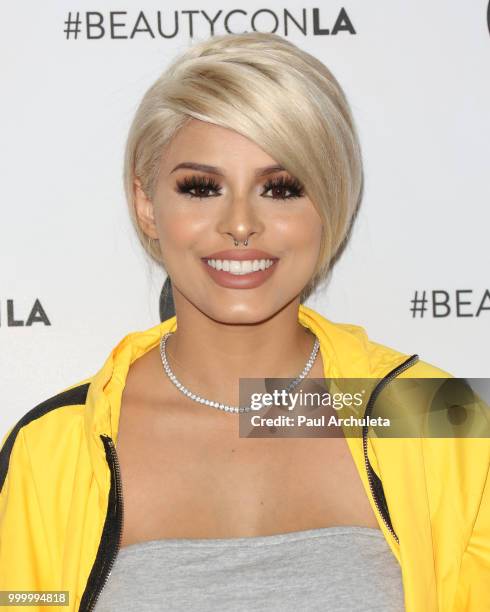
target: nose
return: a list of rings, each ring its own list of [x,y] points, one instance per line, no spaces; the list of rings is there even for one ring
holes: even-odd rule
[[[231,236],[234,241],[235,246],[239,246],[235,243],[243,242],[246,247],[249,244],[250,238],[254,235],[260,234],[263,230],[263,223],[258,217],[256,212],[246,198],[234,198],[226,208],[218,224],[218,231],[222,234]]]

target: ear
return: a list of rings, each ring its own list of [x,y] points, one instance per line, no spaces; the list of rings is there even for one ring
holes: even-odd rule
[[[142,230],[146,233],[148,237],[156,239],[158,238],[157,230],[154,217],[154,209],[152,201],[147,197],[141,185],[140,179],[135,178],[134,183],[134,198],[135,212]]]

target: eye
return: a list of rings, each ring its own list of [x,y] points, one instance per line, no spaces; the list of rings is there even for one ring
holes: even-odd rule
[[[281,176],[275,179],[268,180],[264,186],[264,190],[261,195],[265,195],[268,191],[272,190],[277,197],[273,195],[271,199],[283,199],[281,200],[303,197],[304,195],[304,190],[300,182],[295,178]],[[284,191],[289,191],[291,195],[287,196],[284,195]]]
[[[209,197],[215,197],[220,194],[221,187],[219,185],[213,178],[194,175],[190,177],[186,177],[181,181],[177,181],[177,192],[185,195],[188,197],[201,199]],[[211,196],[205,195],[210,191],[212,191],[217,195]],[[196,194],[191,192],[196,189]]]

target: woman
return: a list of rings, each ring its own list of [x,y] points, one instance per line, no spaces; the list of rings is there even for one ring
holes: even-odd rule
[[[4,439],[0,460],[0,589],[67,591],[69,610],[328,610],[479,611],[489,609],[489,487],[485,485],[490,459],[488,440],[385,440],[360,437],[268,439],[239,437],[239,379],[298,377],[302,378],[359,377],[380,378],[380,388],[395,377],[451,377],[448,373],[417,358],[371,341],[360,326],[334,323],[302,303],[321,282],[344,247],[362,196],[362,166],[358,138],[345,94],[329,70],[315,58],[275,34],[220,35],[194,45],[176,59],[143,97],[130,129],[125,158],[125,184],[131,218],[145,249],[164,267],[171,282],[175,314],[149,330],[124,336],[97,373],[27,412]]]

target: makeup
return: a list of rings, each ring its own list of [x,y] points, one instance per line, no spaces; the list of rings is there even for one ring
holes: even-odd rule
[[[235,251],[231,250],[214,253],[201,259],[206,270],[210,276],[218,285],[229,288],[246,289],[254,288],[259,286],[267,280],[274,272],[277,266],[278,258],[273,256],[265,252],[254,249]]]

